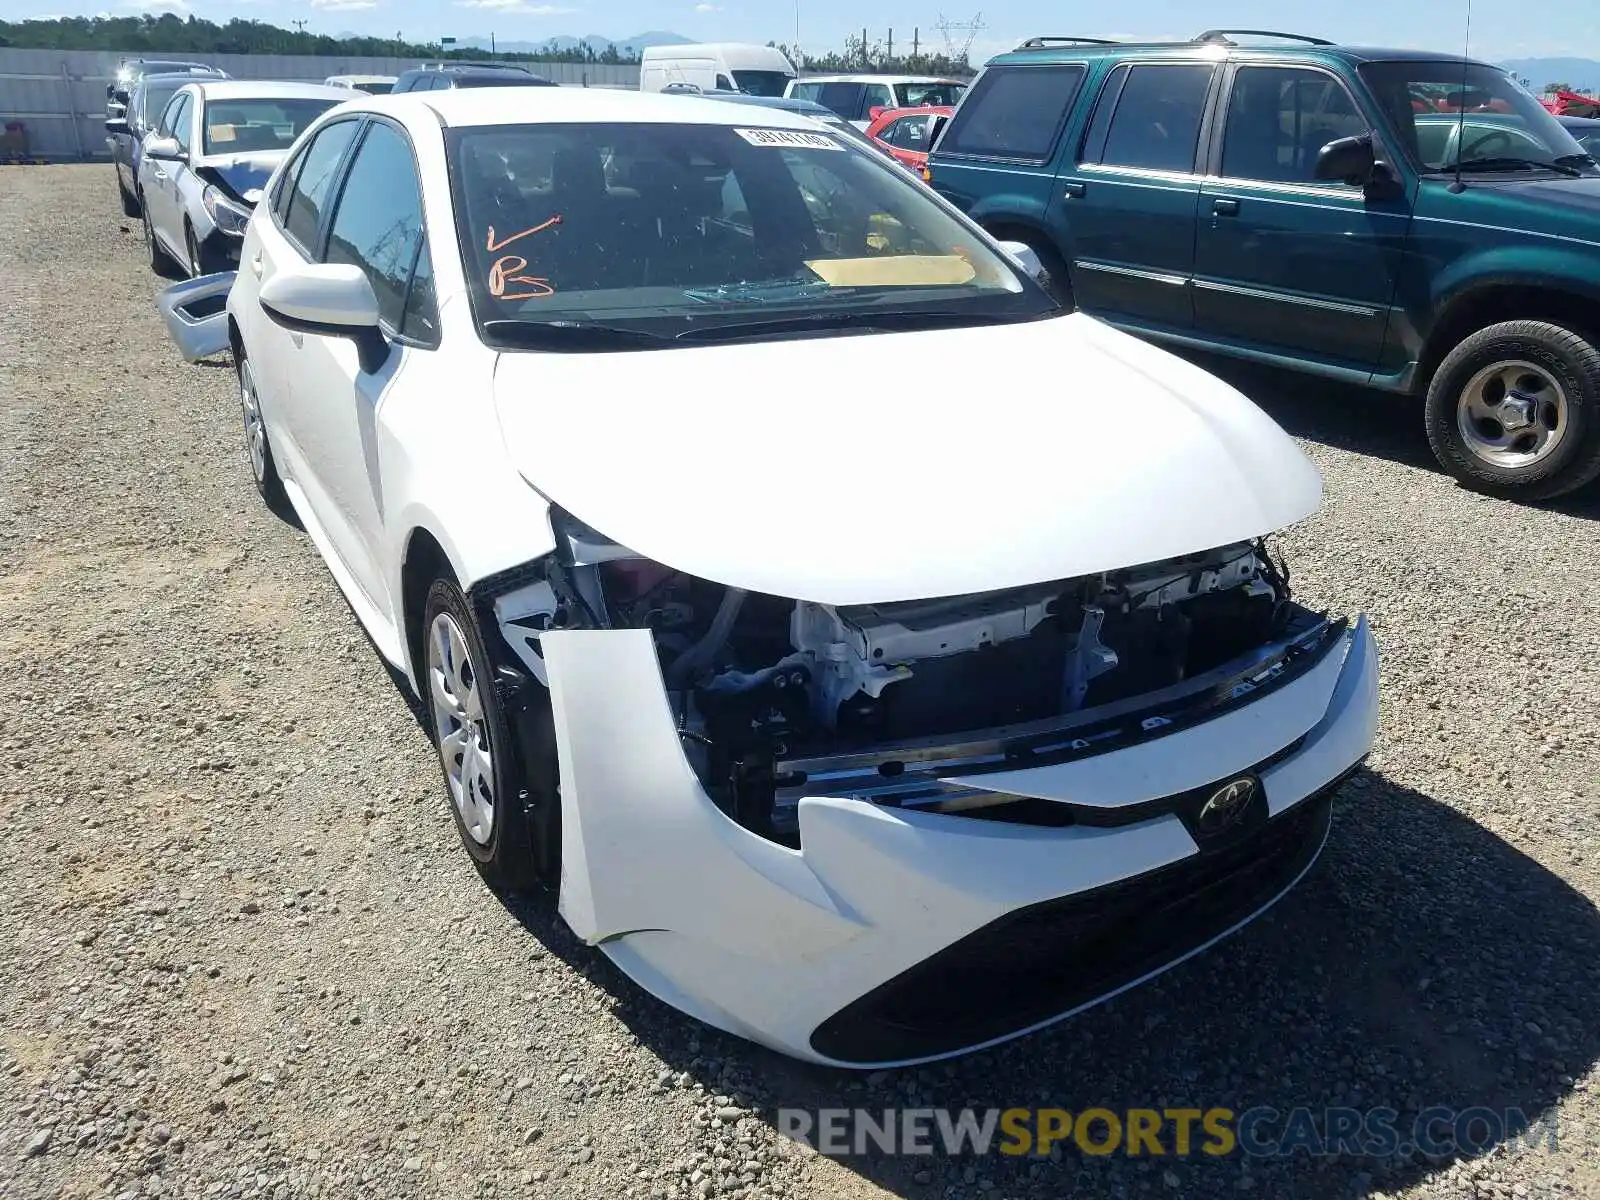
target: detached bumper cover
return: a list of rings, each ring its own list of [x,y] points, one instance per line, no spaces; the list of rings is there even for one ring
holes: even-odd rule
[[[1046,827],[890,808],[843,796],[806,796],[797,807],[802,850],[777,845],[737,825],[712,804],[683,755],[647,630],[550,632],[542,636],[562,769],[562,916],[655,996],[708,1023],[805,1060],[860,1067],[896,1065],[950,1056],[1038,1029],[1156,974],[1246,923],[1292,887],[1314,861],[1328,831],[1328,792],[1366,756],[1376,731],[1377,648],[1364,620],[1345,630],[1312,671],[1212,722],[1088,760],[964,780],[1099,812],[1172,795],[1173,807],[1145,819]],[[1202,804],[1217,784],[1252,771],[1260,786],[1254,814],[1235,834],[1201,846],[1187,803]]]
[[[158,308],[170,336],[184,358],[191,362],[222,353],[229,348],[226,303],[236,277],[236,270],[197,277],[166,288],[157,297]]]

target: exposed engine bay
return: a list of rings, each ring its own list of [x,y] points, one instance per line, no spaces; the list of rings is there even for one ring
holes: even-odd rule
[[[886,787],[915,774],[910,766],[935,767],[941,775],[993,769],[1025,753],[1095,751],[1097,713],[1155,711],[1145,702],[1173,698],[1187,681],[1210,680],[1234,667],[1236,696],[1275,668],[1262,649],[1289,645],[1328,623],[1291,602],[1287,573],[1262,541],[1243,542],[1163,562],[1024,588],[923,601],[837,607],[747,592],[690,576],[637,556],[568,519],[561,527],[567,544],[548,561],[545,583],[506,598],[515,615],[498,602],[501,620],[527,631],[525,643],[534,653],[538,630],[557,628],[649,628],[688,758],[714,801],[743,825],[787,842],[797,837],[794,804],[800,794],[846,794],[943,811],[962,810],[937,788]],[[1145,733],[1175,718],[1145,715]]]

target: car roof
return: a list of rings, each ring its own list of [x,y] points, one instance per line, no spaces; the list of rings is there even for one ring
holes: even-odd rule
[[[911,83],[940,83],[966,85],[969,81],[942,75],[897,75],[861,73],[845,74],[809,75],[797,79],[796,83],[867,82],[878,82],[890,84]]]
[[[405,73],[438,74],[493,73],[497,74],[510,73],[521,75],[533,75],[532,70],[517,64],[502,64],[467,62],[449,62],[445,63],[430,64],[413,68]]]
[[[703,98],[730,103],[777,109],[809,115],[836,115],[833,111],[816,102],[796,97],[772,97],[720,90],[706,90],[699,93],[664,93],[674,95],[699,95]]]
[[[540,123],[656,123],[741,125],[755,120],[747,105],[699,96],[596,89],[542,87],[538,88],[457,89],[372,96],[348,102],[354,108],[416,121],[417,105],[425,105],[448,127],[475,127]],[[808,115],[769,107],[758,119],[762,126],[801,129],[816,129]]]
[[[346,100],[349,96],[349,90],[324,84],[286,81],[234,80],[196,81],[191,84],[207,102],[223,100],[296,98]]]
[[[1287,40],[1271,45],[1237,43],[1204,35],[1188,41],[1120,42],[1103,39],[1080,39],[1052,35],[1031,39],[1013,50],[989,59],[988,66],[1072,62],[1106,58],[1121,59],[1158,55],[1163,58],[1190,57],[1201,60],[1222,58],[1247,59],[1254,57],[1278,59],[1288,56],[1303,58],[1336,58],[1355,65],[1369,62],[1394,61],[1486,66],[1498,70],[1492,64],[1466,58],[1457,53],[1408,49],[1341,45],[1298,35],[1279,35]],[[1252,31],[1207,31],[1243,36]]]
[[[136,87],[165,83],[202,83],[210,79],[219,82],[228,82],[223,71],[218,68],[206,68],[204,73],[196,71],[168,72],[156,72],[143,75],[137,82]]]

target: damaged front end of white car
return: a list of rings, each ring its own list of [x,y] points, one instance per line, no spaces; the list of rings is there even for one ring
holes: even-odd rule
[[[478,594],[521,668],[549,686],[560,779],[560,912],[573,929],[659,998],[711,1024],[803,1059],[859,1067],[904,1064],[958,1054],[1056,1021],[1161,971],[1246,923],[1290,888],[1317,857],[1329,827],[1330,793],[1365,758],[1375,731],[1377,665],[1369,629],[1295,604],[1286,570],[1259,536],[1155,562],[970,595],[857,604],[795,599],[713,582],[641,556],[555,508],[556,554]]]

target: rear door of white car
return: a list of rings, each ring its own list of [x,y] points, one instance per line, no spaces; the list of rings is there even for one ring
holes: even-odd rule
[[[392,347],[384,363],[372,372],[363,370],[357,348],[349,338],[306,333],[281,356],[282,382],[277,405],[295,443],[297,475],[321,527],[353,579],[380,612],[392,612],[382,565],[383,491],[376,430],[378,409],[387,391],[418,354],[431,354],[438,343],[438,320],[433,297],[431,264],[424,234],[421,187],[413,149],[402,127],[375,117],[366,122],[332,192],[331,212],[324,219],[313,257],[318,261],[355,265],[365,273],[379,302],[380,328]],[[295,221],[293,199],[286,219],[291,230]],[[307,171],[316,165],[308,152]]]

